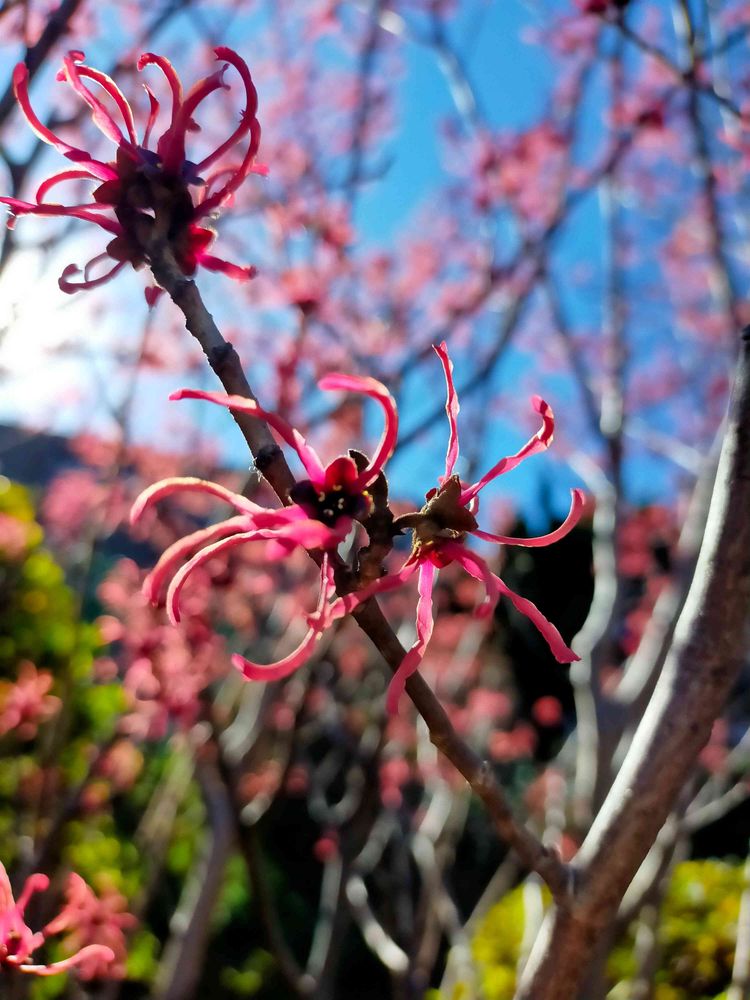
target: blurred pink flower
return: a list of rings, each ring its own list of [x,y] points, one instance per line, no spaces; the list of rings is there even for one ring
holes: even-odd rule
[[[77,963],[80,977],[86,980],[99,978],[124,979],[127,954],[124,931],[133,928],[137,923],[136,917],[127,911],[127,899],[112,886],[106,887],[98,897],[77,873],[70,873],[67,889],[67,903],[58,916],[46,926],[45,933],[67,933],[64,943],[67,947],[82,956]]]
[[[120,720],[119,731],[135,739],[162,740],[173,727],[183,730],[191,727],[199,716],[201,708],[201,693],[210,683],[225,672],[224,640],[211,629],[204,605],[211,586],[210,577],[201,578],[197,599],[187,602],[182,629],[177,630],[164,623],[160,614],[148,604],[141,589],[142,573],[130,560],[120,560],[97,590],[101,601],[111,614],[105,618],[106,641],[119,643],[112,661],[99,661],[97,668],[102,679],[112,680],[122,673],[123,688],[128,697],[129,709]],[[99,772],[112,783],[112,790],[117,792],[118,774],[126,781],[131,765],[137,766],[137,750],[129,765],[126,757],[113,762],[114,771],[110,771],[108,756],[101,764]],[[123,746],[132,747],[130,740],[125,740]],[[119,620],[119,627],[115,628],[115,614]]]
[[[535,701],[531,708],[531,713],[534,720],[539,726],[548,727],[552,727],[560,725],[563,720],[563,711],[561,703],[558,698],[548,695],[540,698]]]
[[[145,52],[138,60],[138,71],[154,64],[165,77],[171,93],[171,121],[152,149],[149,144],[161,105],[147,84],[150,109],[140,141],[137,135],[133,110],[121,90],[107,74],[83,63],[84,53],[74,50],[65,55],[58,79],[66,82],[91,109],[94,125],[118,147],[114,161],[105,162],[55,135],[40,120],[31,107],[28,90],[29,72],[24,63],[17,64],[13,73],[13,90],[26,120],[39,139],[51,145],[76,165],[43,180],[32,203],[9,197],[0,198],[11,210],[10,227],[19,215],[60,216],[79,219],[99,226],[112,237],[104,252],[85,264],[82,281],[70,280],[81,271],[74,263],[65,268],[59,280],[61,290],[67,293],[98,286],[113,278],[128,262],[136,269],[146,263],[145,244],[159,221],[168,223],[170,246],[183,273],[191,276],[199,265],[241,281],[253,277],[254,268],[233,264],[207,253],[215,237],[214,230],[198,224],[225,204],[251,172],[264,173],[265,168],[253,165],[260,141],[260,126],[257,119],[257,94],[246,62],[230,48],[221,45],[213,51],[225,64],[216,72],[195,84],[186,95],[171,63],[163,56]],[[186,159],[186,136],[199,128],[192,117],[209,94],[228,87],[223,78],[228,64],[235,67],[245,88],[245,102],[238,125],[224,142],[197,163]],[[62,182],[92,180],[98,183],[91,201],[67,205],[46,200],[50,192]],[[240,163],[217,165],[247,135],[250,141]],[[93,81],[110,97],[120,115],[121,124],[84,81]],[[96,277],[91,273],[107,259],[115,265]],[[194,200],[190,187],[200,186],[202,195]]]
[[[22,661],[19,665],[18,680],[14,683],[4,681],[0,683],[0,736],[13,731],[19,739],[26,740],[31,739],[36,735],[39,724],[47,720],[59,710],[61,703],[59,698],[48,693],[54,682],[53,676],[47,671],[38,671],[31,661]]]
[[[151,504],[174,493],[188,490],[212,495],[230,504],[238,513],[222,523],[199,530],[175,542],[164,553],[144,583],[144,595],[157,604],[166,578],[172,578],[167,590],[167,611],[173,623],[180,621],[180,594],[191,573],[215,556],[250,541],[266,541],[266,559],[284,558],[298,547],[323,550],[320,567],[320,595],[314,622],[295,651],[270,665],[255,664],[236,654],[231,661],[250,680],[270,680],[283,678],[307,660],[326,625],[319,626],[334,590],[333,575],[327,553],[336,549],[350,531],[354,520],[364,520],[372,512],[373,502],[368,488],[375,482],[394,449],[398,431],[398,417],[394,401],[386,387],[372,378],[331,374],[318,382],[322,390],[355,392],[372,398],[382,406],[385,420],[384,429],[373,457],[360,470],[352,457],[340,455],[326,466],[300,433],[279,416],[264,410],[253,399],[185,389],[172,394],[170,399],[199,398],[265,420],[296,453],[310,478],[297,482],[289,492],[290,505],[279,508],[265,508],[219,484],[196,478],[177,477],[160,481],[144,491],[136,501],[130,515],[134,524]]]
[[[116,958],[112,947],[97,943],[88,944],[64,960],[47,965],[30,963],[32,955],[45,941],[47,936],[69,926],[64,916],[69,908],[70,904],[64,908],[60,915],[41,931],[32,932],[23,919],[25,908],[34,892],[45,890],[49,884],[48,876],[41,874],[32,874],[26,881],[18,901],[14,900],[12,890],[5,867],[0,862],[0,968],[14,969],[20,972],[45,976],[52,975],[77,967],[83,972],[90,970],[95,964],[98,975],[104,976],[108,974],[109,966]],[[71,876],[77,879],[85,886],[78,876]]]
[[[0,556],[9,560],[19,560],[24,554],[29,544],[32,529],[30,525],[17,518],[0,512]]]

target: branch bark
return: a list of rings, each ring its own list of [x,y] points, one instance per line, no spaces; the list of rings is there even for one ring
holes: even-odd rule
[[[694,576],[665,667],[623,765],[575,863],[576,891],[570,906],[552,908],[516,995],[516,1000],[568,1000],[576,995],[599,936],[614,916],[620,900],[675,803],[743,665],[750,600],[750,410],[750,328],[743,333],[730,413],[704,538]]]

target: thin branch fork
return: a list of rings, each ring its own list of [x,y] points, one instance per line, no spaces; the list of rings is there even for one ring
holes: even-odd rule
[[[515,851],[524,866],[540,875],[560,905],[566,905],[570,895],[570,881],[567,867],[553,849],[547,847],[515,817],[506,798],[489,765],[464,742],[455,730],[442,706],[421,676],[417,672],[407,681],[406,691],[427,725],[432,743],[460,772],[483,803],[499,836]],[[203,301],[195,283],[182,274],[166,241],[157,237],[146,247],[151,268],[157,282],[163,287],[183,313],[187,328],[200,344],[211,367],[228,393],[255,399],[235,349],[225,341]],[[283,504],[288,503],[289,490],[295,481],[283,455],[264,421],[232,411],[233,416],[254,456],[256,466],[269,482]],[[399,668],[406,652],[385,618],[377,602],[373,599],[361,606],[353,615],[360,627],[371,640],[394,672]]]

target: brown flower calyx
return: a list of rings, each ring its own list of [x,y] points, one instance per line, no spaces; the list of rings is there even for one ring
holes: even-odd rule
[[[439,488],[427,495],[427,502],[420,511],[400,516],[394,521],[394,527],[414,530],[414,549],[432,546],[442,541],[459,541],[468,533],[477,529],[478,525],[474,516],[468,508],[460,502],[462,487],[458,476],[452,475]]]

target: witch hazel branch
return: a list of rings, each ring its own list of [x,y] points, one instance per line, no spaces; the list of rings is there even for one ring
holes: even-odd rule
[[[245,376],[236,350],[223,339],[192,278],[199,265],[242,281],[254,276],[254,268],[231,264],[207,253],[215,233],[201,223],[231,203],[233,194],[250,174],[266,172],[254,162],[260,140],[256,93],[249,70],[238,54],[223,46],[214,51],[225,65],[184,94],[177,74],[166,58],[148,52],[139,59],[138,68],[158,67],[171,93],[170,125],[152,147],[151,138],[159,111],[159,101],[148,86],[149,111],[139,139],[132,107],[112,79],[84,63],[81,51],[69,52],[59,75],[91,109],[93,123],[117,147],[115,160],[104,160],[50,132],[33,112],[28,93],[28,73],[21,63],[14,71],[15,95],[32,130],[75,165],[43,181],[33,202],[1,198],[11,211],[10,225],[21,215],[63,216],[95,224],[112,236],[104,252],[85,265],[82,281],[71,281],[81,270],[70,264],[59,279],[63,292],[93,289],[115,277],[126,264],[149,267],[158,285],[146,294],[149,304],[164,289],[184,315],[187,328],[198,341],[227,394],[182,389],[170,398],[195,398],[228,408],[243,433],[257,465],[282,502],[279,508],[264,507],[213,482],[185,477],[165,480],[147,489],[135,503],[131,517],[136,522],[149,506],[176,492],[191,491],[212,495],[234,509],[231,518],[181,538],[164,553],[145,583],[145,594],[158,603],[165,590],[168,613],[175,625],[180,619],[180,593],[193,572],[212,557],[248,542],[263,544],[266,560],[282,560],[298,549],[306,549],[321,568],[316,610],[306,617],[307,632],[296,649],[273,664],[260,664],[235,654],[233,663],[249,681],[277,681],[289,675],[309,659],[320,637],[339,619],[350,613],[382,653],[393,673],[387,696],[387,711],[395,713],[405,690],[427,724],[433,742],[457,768],[484,803],[499,835],[515,850],[523,863],[543,877],[558,900],[570,895],[570,881],[563,861],[517,820],[489,766],[458,736],[442,706],[418,674],[433,628],[432,592],[440,570],[454,562],[483,584],[486,594],[475,614],[487,618],[503,596],[537,628],[559,663],[578,659],[557,631],[532,602],[511,590],[468,543],[471,536],[492,544],[543,546],[560,540],[577,524],[583,509],[583,493],[574,489],[569,513],[561,527],[545,536],[527,539],[495,535],[478,526],[479,494],[491,482],[552,443],[555,422],[550,406],[538,396],[531,400],[542,426],[517,453],[501,458],[475,483],[463,483],[455,472],[459,451],[457,420],[459,405],[446,343],[435,347],[446,380],[449,433],[445,469],[420,509],[395,519],[388,506],[385,467],[398,442],[398,417],[395,404],[386,386],[370,377],[330,373],[319,384],[322,390],[352,393],[376,400],[383,412],[385,429],[371,459],[355,448],[325,464],[296,428],[259,404]],[[193,116],[208,95],[226,88],[223,77],[229,64],[238,72],[246,93],[239,124],[224,142],[197,162],[186,158],[187,135],[199,129]],[[416,641],[405,651],[376,604],[376,596],[408,585],[417,577]],[[91,201],[66,205],[46,200],[65,181],[96,181]],[[397,536],[411,531],[411,551],[400,567],[388,572],[383,562]],[[366,531],[370,541],[351,565],[340,556],[340,547],[354,527]],[[296,483],[277,439],[297,454],[307,478]],[[239,163],[224,158],[244,139],[247,143]],[[96,84],[109,98],[112,110],[101,101],[86,81]],[[108,258],[110,266],[103,275],[93,273]]]

